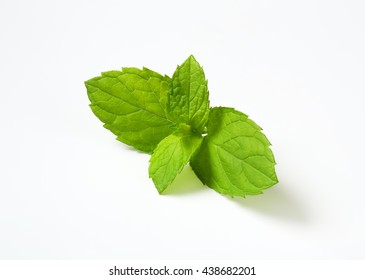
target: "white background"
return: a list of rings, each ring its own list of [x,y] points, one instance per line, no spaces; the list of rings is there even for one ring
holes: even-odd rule
[[[0,8],[0,144],[0,259],[314,259],[356,259],[365,257],[365,209],[364,150],[365,38],[364,1],[194,1],[1,1]],[[160,196],[148,176],[148,155],[137,152],[118,142],[91,112],[83,82],[101,72],[126,66],[147,67],[169,76],[191,53],[204,68],[209,84],[211,106],[231,106],[246,113],[261,126],[273,145],[280,183],[259,196],[232,199],[221,195],[202,185],[189,168],[185,169],[169,189],[166,195]]]

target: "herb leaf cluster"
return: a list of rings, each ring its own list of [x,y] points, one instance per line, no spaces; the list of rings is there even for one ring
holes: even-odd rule
[[[85,82],[92,112],[104,123],[104,127],[116,135],[118,140],[139,150],[151,154],[149,173],[159,193],[163,192],[189,162],[201,182],[220,193],[232,196],[240,196],[260,194],[263,190],[272,186],[278,182],[275,170],[275,160],[268,140],[262,132],[260,127],[243,113],[229,107],[218,107],[210,108],[208,87],[203,69],[193,56],[189,56],[185,62],[178,66],[171,78],[153,71],[147,68],[124,68],[120,71],[112,71],[104,72],[99,76]]]

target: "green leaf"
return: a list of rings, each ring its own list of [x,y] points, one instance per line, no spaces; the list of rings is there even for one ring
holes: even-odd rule
[[[207,87],[207,82],[202,68],[192,55],[180,66],[178,66],[172,77],[172,91],[168,98],[167,108],[171,116],[176,122],[189,124],[196,132],[201,133],[204,129],[209,116],[209,102],[208,97],[209,95]]]
[[[262,132],[260,127],[251,120],[244,114],[231,108],[219,107],[211,109],[209,120],[207,124],[208,134],[204,139],[199,150],[195,155],[191,161],[191,165],[194,171],[203,183],[220,193],[235,196],[241,196],[259,194],[264,190],[272,186],[278,182],[275,172],[275,162],[274,157],[270,148],[270,143]]]
[[[190,160],[190,159],[199,147],[202,141],[203,136],[191,133],[191,127],[186,125],[181,125],[180,130],[175,133],[170,135],[161,141],[153,153],[150,160],[149,175],[152,179],[159,193],[162,193],[173,181],[177,175],[181,172],[183,168]]]
[[[159,142],[167,136],[171,134],[176,128],[177,124],[168,117],[166,113],[166,104],[168,95],[171,90],[171,80],[168,76],[163,76],[146,68],[141,69],[133,68],[123,68],[122,71],[111,71],[102,73],[102,75],[89,80],[85,82],[89,98],[91,102],[91,108],[94,113],[101,121],[105,123],[104,127],[108,129],[116,135],[118,140],[135,148],[145,152],[152,152]]]

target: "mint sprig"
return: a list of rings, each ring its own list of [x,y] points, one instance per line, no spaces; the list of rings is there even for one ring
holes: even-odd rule
[[[270,148],[270,143],[262,132],[260,127],[244,114],[232,108],[222,107],[209,108],[209,96],[206,79],[202,68],[192,55],[187,60],[177,68],[172,77],[163,76],[149,69],[125,68],[120,71],[110,71],[85,82],[89,99],[91,103],[90,107],[96,116],[104,123],[104,127],[116,135],[118,140],[139,150],[151,154],[149,173],[159,193],[162,193],[189,162],[192,168],[200,180],[206,185],[220,193],[232,196],[242,196],[260,194],[263,190],[272,186],[278,182],[275,171],[275,162],[273,154]]]

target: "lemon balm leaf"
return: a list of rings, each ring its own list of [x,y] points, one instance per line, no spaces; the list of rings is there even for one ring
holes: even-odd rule
[[[198,150],[203,138],[201,135],[194,134],[189,131],[186,133],[179,131],[178,132],[170,135],[161,141],[153,153],[150,160],[149,175],[152,179],[159,193],[161,193],[172,183],[175,178],[189,162],[192,156]]]
[[[191,54],[182,65],[178,66],[172,77],[172,90],[168,98],[167,106],[169,113],[173,119],[180,123],[184,123],[191,125],[192,129],[200,133],[204,130],[207,121],[209,116],[209,96],[206,79],[202,68]]]
[[[261,131],[261,128],[244,114],[231,108],[221,107],[216,107],[211,109],[210,116],[207,126],[208,130],[208,134],[201,145],[199,150],[191,161],[191,165],[194,171],[203,183],[220,193],[235,196],[242,196],[260,194],[263,190],[272,186],[278,182],[275,171],[275,160],[272,152],[270,148],[270,143]]]
[[[122,71],[111,71],[102,73],[102,75],[89,80],[85,82],[87,90],[88,96],[91,102],[90,106],[95,115],[104,123],[104,127],[108,129],[116,135],[118,140],[135,148],[142,151],[151,153],[160,141],[172,133],[175,129],[177,124],[168,117],[165,109],[167,97],[171,88],[171,79],[146,68],[141,69],[133,68],[123,68]]]

